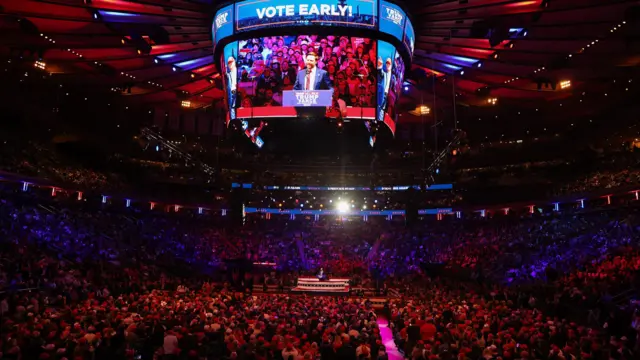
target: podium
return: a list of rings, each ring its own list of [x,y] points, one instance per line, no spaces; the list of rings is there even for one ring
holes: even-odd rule
[[[333,100],[333,90],[283,90],[283,96],[282,105],[290,107],[301,107],[305,108],[312,107],[324,107],[324,108],[332,106]]]

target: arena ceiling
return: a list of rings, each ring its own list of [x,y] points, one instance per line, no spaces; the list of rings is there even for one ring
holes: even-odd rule
[[[442,1],[426,0],[422,1],[405,1],[416,31],[416,47],[412,70],[407,73],[406,96],[407,107],[438,97],[448,103],[456,93],[458,103],[473,106],[492,106],[490,99],[520,101],[524,105],[565,98],[582,89],[596,90],[607,85],[605,79],[628,72],[640,62],[634,36],[638,34],[637,18],[640,1],[606,0],[468,0]],[[189,101],[192,108],[206,107],[222,100],[218,71],[212,57],[211,21],[216,4],[215,0],[0,0],[1,51],[8,56],[21,56],[40,61],[47,72],[111,90],[137,101],[161,104]],[[561,86],[562,81],[571,81],[567,89]]]

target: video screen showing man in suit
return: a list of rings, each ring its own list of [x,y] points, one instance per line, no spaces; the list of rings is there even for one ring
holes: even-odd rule
[[[377,63],[378,81],[378,91],[377,95],[378,99],[378,113],[379,111],[378,119],[383,119],[385,111],[387,107],[387,101],[391,83],[392,73],[392,60],[388,57],[385,62],[380,56]]]
[[[293,87],[294,90],[331,90],[333,87],[331,80],[329,79],[328,72],[318,68],[317,66],[318,56],[315,52],[308,52],[305,57],[305,69],[299,71],[297,75],[296,81]]]
[[[396,54],[395,47],[389,43],[383,41],[379,41],[376,67],[377,71],[377,120],[382,122],[390,102],[389,95],[392,90],[393,74],[393,65]]]
[[[235,113],[236,101],[237,87],[237,73],[236,62],[234,57],[230,56],[227,61],[227,88],[230,111],[232,111]],[[230,118],[235,118],[235,114]]]
[[[229,120],[233,120],[236,119],[236,114],[238,90],[238,75],[236,59],[237,49],[237,42],[233,42],[225,46],[222,57],[222,71],[224,82],[224,86],[227,96],[227,105],[229,109]]]
[[[387,109],[387,113],[394,122],[397,122],[397,116],[396,107],[397,101],[400,97],[402,92],[403,84],[403,80],[405,68],[404,67],[404,63],[400,54],[396,52],[394,60],[389,92],[389,96],[387,99],[388,104]]]
[[[307,88],[307,78],[312,89],[334,89],[334,106],[367,107],[375,108],[376,80],[375,65],[376,53],[376,41],[365,38],[329,35],[325,36],[311,35],[299,35],[297,36],[275,36],[242,40],[238,42],[237,70],[238,69],[237,98],[236,102],[243,108],[280,106],[282,102],[282,91],[297,89],[303,90]],[[307,71],[315,72],[315,76],[307,77]]]

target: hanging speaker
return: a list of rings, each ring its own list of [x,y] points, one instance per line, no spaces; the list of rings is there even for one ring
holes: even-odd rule
[[[418,218],[418,205],[416,199],[418,195],[418,191],[411,187],[406,191],[405,214],[405,222],[407,226],[411,226],[417,222]]]
[[[232,189],[230,196],[230,206],[229,213],[227,214],[230,218],[229,224],[234,228],[240,227],[244,226],[246,213],[245,212],[245,190],[241,188]]]

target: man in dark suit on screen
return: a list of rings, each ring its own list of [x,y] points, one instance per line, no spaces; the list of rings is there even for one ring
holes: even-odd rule
[[[332,90],[333,88],[331,81],[327,72],[317,67],[318,55],[313,52],[310,52],[306,55],[305,60],[306,68],[298,72],[293,89],[296,90]]]
[[[236,115],[237,84],[238,77],[238,73],[236,65],[236,61],[234,57],[230,56],[227,61],[227,72],[226,76],[227,82],[228,102],[230,115],[231,120],[235,119]]]
[[[377,62],[378,82],[377,100],[378,110],[378,120],[381,121],[384,119],[384,112],[386,109],[391,80],[392,60],[388,57],[383,68],[383,62],[381,57],[379,57]]]

